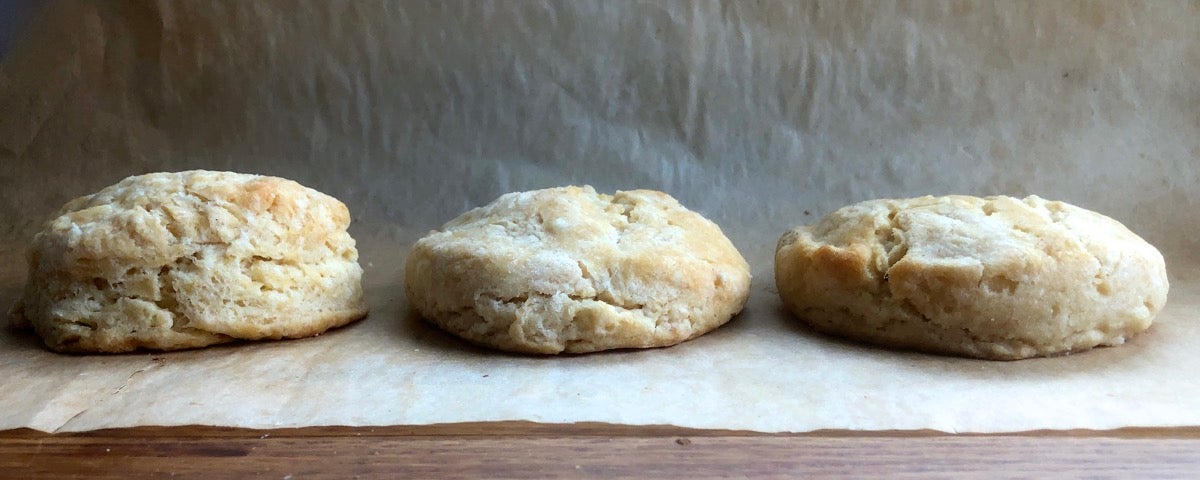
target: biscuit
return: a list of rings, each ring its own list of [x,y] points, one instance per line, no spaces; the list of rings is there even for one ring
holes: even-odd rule
[[[564,187],[503,195],[491,204],[467,212],[416,242],[406,262],[406,288],[409,301],[420,314],[441,328],[474,343],[508,351],[539,354],[580,353],[610,349],[670,346],[696,337],[721,326],[742,309],[749,294],[750,276],[748,264],[716,224],[685,208],[667,194],[646,190],[598,194],[590,187]]]
[[[16,326],[32,326],[50,348],[62,352],[124,352],[140,349],[168,350],[200,347],[236,340],[278,339],[312,336],[363,317],[367,310],[363,297],[355,242],[346,231],[351,218],[345,205],[333,198],[286,179],[224,172],[190,171],[178,173],[157,173],[131,177],[98,192],[67,203],[33,240],[28,258],[30,271],[23,297],[12,314]]]
[[[795,228],[782,236],[776,250],[775,276],[780,297],[789,310],[817,331],[885,346],[985,359],[1008,360],[1067,353],[1123,343],[1128,337],[1147,329],[1167,298],[1168,282],[1164,261],[1159,251],[1115,220],[1081,208],[1032,196],[1022,200],[1009,197],[928,196],[914,199],[868,201],[837,210],[814,225]]]

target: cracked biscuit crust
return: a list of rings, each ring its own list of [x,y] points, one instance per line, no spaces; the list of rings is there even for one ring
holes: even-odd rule
[[[32,326],[52,350],[67,352],[125,352],[141,348],[161,350],[192,348],[236,340],[278,339],[311,336],[363,317],[366,313],[355,243],[346,230],[350,221],[347,207],[335,199],[286,179],[224,172],[193,171],[132,176],[95,194],[76,199],[65,205],[34,239],[29,255],[30,274],[23,297],[12,315],[16,326]]]
[[[716,224],[685,208],[665,193],[645,190],[618,192],[613,196],[597,194],[591,187],[565,187],[503,195],[491,204],[468,212],[418,241],[406,261],[406,289],[411,304],[429,321],[474,343],[509,351],[545,354],[590,352],[609,349],[668,346],[696,337],[721,326],[742,309],[749,295],[750,267]]]
[[[838,209],[815,225],[795,228],[781,236],[776,252],[776,283],[782,300],[793,313],[819,331],[882,345],[978,358],[1008,360],[1073,352],[1104,345],[1116,345],[1148,327],[1167,299],[1168,283],[1164,261],[1159,251],[1115,220],[1085,209],[1032,196],[1022,200],[1009,197],[926,197],[912,199],[870,201]]]

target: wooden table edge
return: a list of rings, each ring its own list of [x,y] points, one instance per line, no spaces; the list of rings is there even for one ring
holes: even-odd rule
[[[815,477],[930,478],[1113,478],[1200,478],[1200,427],[1043,431],[991,434],[954,434],[928,430],[871,432],[830,430],[796,433],[765,433],[745,431],[692,429],[663,425],[637,426],[596,423],[548,424],[525,422],[489,422],[409,426],[353,427],[347,426],[259,429],[201,426],[141,427],[50,434],[29,429],[0,431],[0,478],[160,478],[166,476],[208,478],[240,478],[265,475],[276,478],[594,478],[617,479],[666,478],[804,478]]]
[[[472,422],[416,425],[368,426],[317,426],[267,429],[199,425],[127,427],[77,432],[47,432],[26,428],[0,430],[0,439],[25,438],[102,437],[137,438],[180,437],[206,438],[217,437],[359,437],[367,436],[392,437],[536,437],[559,436],[586,437],[753,437],[774,438],[797,437],[876,438],[941,437],[975,438],[1020,437],[1117,438],[1134,439],[1200,439],[1200,426],[1162,427],[1129,427],[1105,430],[1078,429],[985,433],[965,432],[961,433],[932,430],[895,430],[873,431],[828,429],[803,432],[762,432],[747,430],[701,429],[664,425],[630,425],[590,422],[556,424],[521,421],[501,421],[497,422]]]

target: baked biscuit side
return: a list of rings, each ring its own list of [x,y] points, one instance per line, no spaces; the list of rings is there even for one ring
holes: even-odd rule
[[[617,348],[663,347],[698,336],[729,320],[745,304],[749,282],[748,266],[716,226],[659,192],[637,191],[598,196],[590,187],[567,187],[510,194],[449,222],[443,230],[432,233],[415,244],[406,267],[406,288],[413,306],[434,323],[473,342],[511,351],[534,353],[578,353]]]
[[[353,239],[344,231],[350,220],[346,207],[334,199],[284,179],[218,172],[193,171],[132,177],[101,191],[68,203],[34,240],[30,255],[30,277],[22,303],[23,314],[53,350],[117,352],[140,348],[161,349],[191,348],[238,339],[259,339],[309,336],[365,315],[360,282],[361,274]]]
[[[839,210],[814,226],[798,228],[784,235],[776,253],[777,286],[787,307],[817,330],[894,347],[993,359],[1015,359],[1075,351],[1117,343],[1146,328],[1165,300],[1167,284],[1164,265],[1158,252],[1112,219],[1075,207],[1032,197],[1023,201],[1005,197],[925,197],[916,199],[867,202]]]

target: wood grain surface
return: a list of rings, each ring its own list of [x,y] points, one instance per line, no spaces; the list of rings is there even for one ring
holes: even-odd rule
[[[254,430],[208,427],[151,427],[53,435],[27,430],[0,431],[0,476],[7,478],[145,478],[176,477],[225,478],[263,477],[268,478],[732,478],[859,477],[918,478],[1195,478],[1200,477],[1200,429],[1130,429],[1102,432],[1034,432],[1017,435],[947,435],[934,432],[819,432],[808,434],[769,435],[746,432],[692,430],[666,426],[638,427],[593,424],[551,425],[508,422],[379,428],[324,427],[280,430]]]

